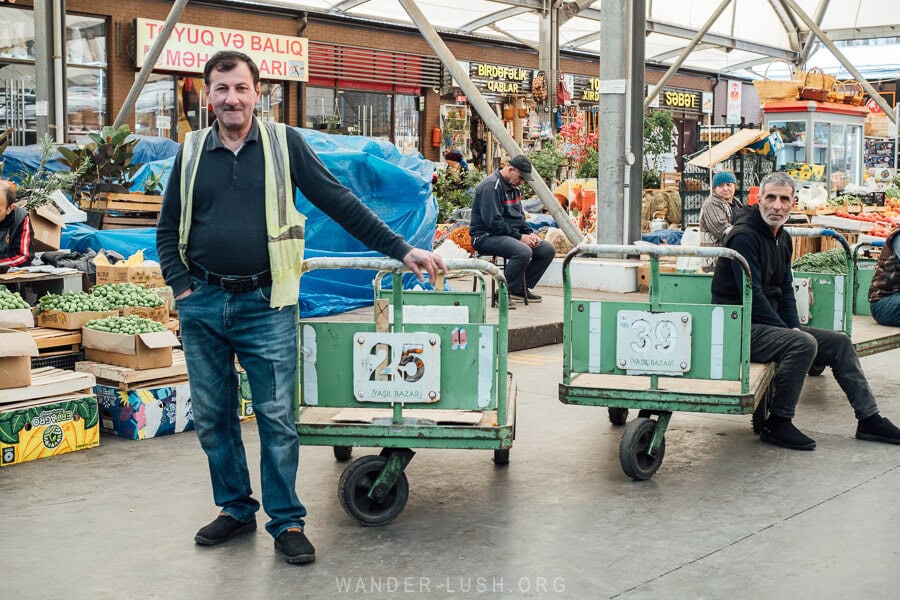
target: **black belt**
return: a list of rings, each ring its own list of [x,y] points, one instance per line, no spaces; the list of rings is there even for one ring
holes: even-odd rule
[[[269,270],[250,276],[221,276],[210,272],[199,265],[190,261],[189,270],[192,275],[202,280],[211,285],[219,287],[228,292],[246,292],[253,291],[261,287],[266,287],[272,284],[271,272]]]

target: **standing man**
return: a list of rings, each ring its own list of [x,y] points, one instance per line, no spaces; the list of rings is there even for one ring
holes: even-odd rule
[[[743,203],[735,197],[736,179],[732,171],[720,171],[715,174],[712,183],[712,191],[701,207],[699,228],[700,234],[701,246],[722,246],[727,232],[734,222],[736,217],[744,207]],[[712,272],[715,268],[716,258],[705,258],[702,267],[703,272]]]
[[[900,444],[900,430],[880,414],[870,386],[863,372],[851,340],[843,333],[800,325],[792,284],[791,261],[793,249],[791,236],[782,228],[795,201],[795,181],[785,172],[772,172],[761,181],[759,204],[748,208],[740,214],[724,244],[744,256],[750,266],[752,282],[751,362],[774,362],[778,365],[774,383],[775,392],[761,437],[765,442],[796,450],[813,450],[817,443],[797,429],[792,422],[806,375],[813,362],[829,366],[853,408],[858,421],[856,437],[863,440]],[[742,270],[737,262],[722,258],[717,263],[712,283],[712,301],[721,304],[741,304]]]
[[[27,211],[15,205],[16,197],[16,187],[12,182],[5,180],[0,180],[0,268],[4,272],[11,267],[18,267],[30,265],[34,255],[32,228]]]
[[[433,280],[438,269],[445,269],[441,259],[424,250],[412,248],[334,178],[298,133],[281,125],[260,122],[252,114],[260,93],[259,70],[251,59],[240,52],[224,51],[211,56],[204,69],[205,92],[217,118],[213,127],[190,133],[175,160],[158,227],[157,244],[164,277],[176,295],[191,386],[194,423],[203,450],[207,454],[215,503],[222,509],[216,519],[196,532],[195,543],[212,546],[256,529],[255,515],[260,505],[252,494],[238,415],[238,381],[234,366],[235,355],[248,374],[261,444],[262,505],[270,519],[265,526],[288,563],[299,564],[315,560],[315,550],[303,532],[306,511],[295,491],[299,446],[292,413],[297,357],[296,315],[303,250],[305,217],[295,210],[294,199],[297,188],[320,209],[369,247],[401,261],[421,278],[423,269]]]
[[[883,325],[900,326],[900,228],[895,227],[886,238],[875,269],[869,292],[868,298],[872,315],[875,321]]]
[[[518,186],[524,181],[533,181],[532,166],[524,154],[512,158],[506,166],[487,176],[476,188],[471,215],[470,232],[473,248],[483,255],[500,256],[506,258],[505,273],[510,297],[523,300],[527,296],[528,302],[540,302],[542,298],[530,290],[535,287],[555,256],[555,249],[552,244],[541,239],[527,224],[521,202],[521,193]]]

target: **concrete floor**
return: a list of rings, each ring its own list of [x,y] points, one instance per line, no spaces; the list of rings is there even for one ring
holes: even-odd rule
[[[557,401],[562,348],[555,345],[510,354],[510,367],[518,379],[518,435],[507,467],[495,467],[489,451],[421,450],[407,469],[411,496],[404,512],[386,528],[362,528],[342,511],[335,492],[344,464],[334,462],[330,448],[302,447],[298,490],[309,511],[307,533],[317,548],[317,562],[303,567],[287,565],[274,550],[261,513],[257,532],[215,548],[194,545],[195,530],[215,516],[204,458],[193,432],[137,442],[103,434],[98,448],[0,469],[0,537],[4,545],[0,581],[2,598],[188,598],[196,600],[310,598],[755,598],[896,598],[900,569],[896,524],[900,515],[900,447],[854,440],[853,414],[831,375],[808,380],[796,423],[819,442],[815,452],[793,452],[761,443],[750,429],[749,418],[676,413],[668,429],[666,457],[658,473],[649,481],[633,482],[622,473],[617,456],[621,430],[609,424],[605,408],[566,406]],[[900,373],[896,351],[862,359],[885,414],[900,423]],[[258,460],[258,438],[253,420],[242,425],[252,465]],[[377,452],[356,448],[354,457]]]

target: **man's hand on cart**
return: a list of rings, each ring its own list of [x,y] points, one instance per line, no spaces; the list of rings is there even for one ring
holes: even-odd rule
[[[437,275],[439,270],[446,273],[446,267],[441,257],[430,252],[417,248],[412,248],[403,258],[403,262],[417,277],[420,282],[424,282],[423,269],[428,273],[430,283],[436,281]]]

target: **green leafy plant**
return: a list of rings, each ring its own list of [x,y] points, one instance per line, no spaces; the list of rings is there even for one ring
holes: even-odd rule
[[[597,150],[593,148],[588,148],[579,165],[576,174],[577,178],[594,178],[598,177],[599,165],[599,154]]]
[[[141,165],[132,161],[138,138],[128,139],[131,133],[129,126],[125,124],[117,129],[107,126],[98,133],[94,132],[88,134],[92,142],[75,150],[61,147],[60,151],[63,155],[62,161],[74,172],[89,160],[91,165],[77,183],[76,193],[88,188],[92,193],[96,192],[98,184],[112,185],[127,188],[128,183]]]
[[[644,117],[643,129],[644,181],[644,187],[648,188],[647,182],[655,183],[654,187],[658,188],[661,180],[659,166],[662,155],[670,152],[674,137],[674,123],[670,111],[652,111]]]
[[[163,190],[163,179],[164,175],[168,169],[168,166],[164,166],[162,170],[156,173],[150,166],[149,170],[150,172],[144,182],[144,194],[160,194]]]
[[[446,169],[439,171],[437,180],[432,188],[439,207],[439,213],[438,222],[446,222],[452,212],[459,208],[470,207],[474,196],[474,190],[484,177],[484,173],[471,168],[468,172],[463,171],[453,173]]]
[[[55,154],[57,149],[54,145],[49,135],[45,134],[40,142],[41,153],[37,169],[32,172],[20,171],[18,175],[19,183],[17,187],[17,199],[22,202],[25,209],[30,211],[52,202],[52,196],[58,191],[71,191],[74,187],[76,182],[91,165],[90,160],[81,163],[76,171],[48,171],[46,166]]]
[[[568,160],[564,153],[557,148],[556,143],[547,143],[539,150],[535,152],[528,157],[533,167],[550,189],[554,188],[557,182],[557,174],[560,167],[567,164]],[[535,195],[532,189],[526,182],[520,186],[523,199]]]

